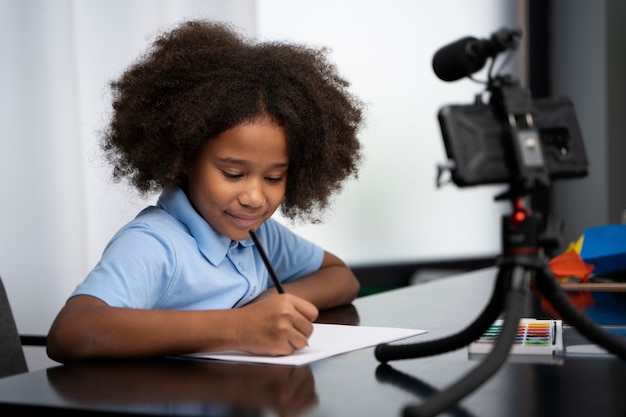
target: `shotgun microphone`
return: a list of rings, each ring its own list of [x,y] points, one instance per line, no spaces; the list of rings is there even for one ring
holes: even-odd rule
[[[433,69],[436,75],[443,81],[454,81],[470,75],[482,69],[488,58],[493,58],[499,53],[507,49],[514,49],[518,46],[522,33],[521,29],[508,29],[504,28],[492,34],[489,39],[478,39],[474,37],[465,37],[449,44],[441,48],[435,53],[432,63]]]

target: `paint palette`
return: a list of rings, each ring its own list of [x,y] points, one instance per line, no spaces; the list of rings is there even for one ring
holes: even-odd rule
[[[563,352],[563,329],[561,320],[541,320],[530,318],[522,318],[519,323],[516,337],[510,351],[510,355],[547,355],[551,356]],[[482,336],[469,345],[469,354],[484,354],[489,353],[495,344],[502,330],[503,320],[497,320]]]

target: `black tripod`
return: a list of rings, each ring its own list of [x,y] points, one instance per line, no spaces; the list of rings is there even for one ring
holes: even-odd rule
[[[380,344],[375,348],[375,356],[382,364],[392,360],[417,358],[445,353],[468,345],[482,335],[503,312],[504,320],[502,330],[493,349],[479,365],[455,383],[444,390],[439,392],[420,405],[412,405],[405,407],[403,415],[407,417],[415,417],[434,416],[454,405],[477,388],[494,374],[506,360],[516,335],[520,319],[523,315],[525,302],[532,278],[536,288],[552,305],[564,321],[577,328],[579,332],[591,341],[613,353],[626,361],[626,340],[613,334],[606,332],[573,306],[561,288],[558,281],[547,267],[547,259],[544,254],[545,235],[540,235],[540,216],[524,209],[521,197],[512,196],[513,213],[502,218],[502,254],[498,263],[499,269],[493,292],[486,308],[467,328],[455,334],[439,339],[420,343],[399,345]]]
[[[491,93],[488,108],[477,95],[475,106],[464,106],[457,124],[453,121],[451,108],[439,112],[439,118],[447,152],[454,163],[441,167],[437,179],[438,187],[442,168],[450,170],[454,182],[461,186],[509,181],[510,189],[495,199],[509,199],[513,207],[512,215],[502,217],[502,254],[498,261],[499,269],[493,292],[486,308],[466,329],[441,339],[414,344],[376,346],[375,357],[384,364],[392,360],[416,358],[445,353],[468,345],[478,338],[503,314],[504,324],[495,346],[479,365],[450,387],[433,395],[424,404],[408,406],[404,410],[404,417],[433,416],[454,405],[494,374],[506,360],[516,335],[531,281],[564,320],[593,342],[626,361],[626,339],[606,332],[572,305],[549,268],[544,250],[552,241],[553,223],[547,222],[546,230],[541,234],[541,216],[524,209],[522,197],[535,189],[537,185],[549,186],[551,179],[579,177],[587,174],[587,162],[575,115],[563,101],[532,100],[529,90],[520,87],[515,78],[504,76],[492,77],[493,60],[500,52],[516,48],[522,31],[502,29],[487,40],[464,38],[441,49],[433,58],[433,67],[441,80],[450,81],[468,76],[482,68],[488,58],[493,58],[486,90]],[[499,158],[506,169],[502,172],[495,163]],[[477,155],[471,154],[472,144],[477,148]]]

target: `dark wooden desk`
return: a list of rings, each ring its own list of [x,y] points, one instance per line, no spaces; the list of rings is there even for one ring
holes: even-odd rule
[[[468,359],[467,348],[427,358],[403,360],[380,365],[374,356],[374,348],[367,348],[296,368],[290,367],[173,359],[91,362],[70,366],[61,366],[6,378],[0,380],[0,414],[7,415],[53,408],[65,415],[92,413],[196,416],[367,417],[400,417],[405,406],[420,403],[432,393],[447,387],[479,363]],[[626,416],[626,362],[610,357],[579,358],[565,358],[557,364],[544,364],[507,362],[491,379],[443,415],[486,417]],[[488,269],[360,298],[351,306],[323,313],[320,321],[377,326],[413,327],[430,330],[427,334],[403,341],[405,343],[442,337],[464,328],[483,308],[491,292],[496,269]],[[529,306],[535,302],[529,296]]]

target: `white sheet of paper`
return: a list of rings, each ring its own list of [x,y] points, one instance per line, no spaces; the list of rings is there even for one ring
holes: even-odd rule
[[[426,330],[401,328],[360,326],[314,323],[314,331],[309,340],[309,346],[297,351],[290,355],[284,356],[272,356],[254,355],[237,351],[196,353],[182,356],[195,358],[214,359],[227,361],[246,362],[298,366],[313,362],[321,359],[383,343],[387,343],[426,333]]]

